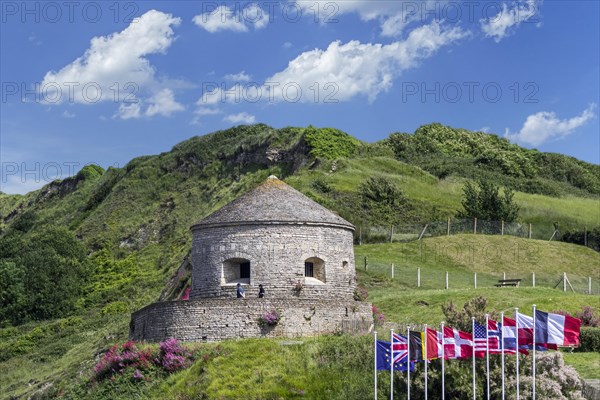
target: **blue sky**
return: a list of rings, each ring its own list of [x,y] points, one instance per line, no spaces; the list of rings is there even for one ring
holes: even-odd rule
[[[498,134],[526,147],[567,154],[596,164],[600,162],[599,92],[600,82],[600,6],[598,1],[381,1],[311,1],[215,2],[174,1],[164,2],[1,2],[0,75],[2,99],[0,121],[1,191],[20,194],[40,187],[55,178],[65,178],[89,163],[107,166],[123,166],[133,157],[166,151],[187,138],[246,123],[262,122],[275,127],[312,125],[336,127],[368,142],[383,139],[393,132],[412,132],[419,126],[433,122]]]

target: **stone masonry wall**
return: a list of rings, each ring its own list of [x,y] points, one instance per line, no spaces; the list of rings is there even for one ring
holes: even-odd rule
[[[207,299],[154,303],[134,313],[131,320],[129,337],[133,340],[161,341],[171,337],[184,341],[217,341],[227,339],[255,337],[291,337],[310,336],[341,331],[367,332],[373,323],[371,305],[367,303],[353,301],[313,300],[293,298],[289,299],[225,299]],[[281,310],[282,318],[275,327],[264,329],[259,326],[258,319],[266,312],[274,309]]]
[[[234,258],[248,259],[251,263],[250,284],[244,284],[248,296],[258,293],[258,285],[263,284],[268,297],[290,297],[295,294],[302,298],[322,298],[352,300],[355,284],[354,278],[355,272],[352,230],[324,224],[286,223],[272,223],[264,222],[259,224],[240,224],[233,226],[212,226],[193,230],[192,259],[193,268],[192,287],[189,299],[224,297],[235,297],[235,287],[222,284],[222,267],[224,261]],[[304,282],[304,261],[316,256],[325,262],[325,284],[306,284],[301,293],[294,293],[293,289],[297,281]]]

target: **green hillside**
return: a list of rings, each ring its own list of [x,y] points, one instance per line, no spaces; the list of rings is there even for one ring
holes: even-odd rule
[[[188,227],[273,174],[360,227],[431,223],[456,217],[460,210],[463,184],[470,178],[484,178],[516,191],[520,224],[532,223],[539,238],[550,237],[555,222],[562,230],[600,227],[599,167],[564,156],[523,149],[495,136],[455,129],[433,124],[420,128],[414,135],[394,134],[382,142],[367,145],[336,129],[300,128],[275,129],[260,124],[235,128],[189,139],[163,154],[135,158],[122,168],[86,167],[75,176],[23,195],[0,195],[0,399],[40,392],[56,395],[63,390],[76,394],[101,352],[127,336],[130,312],[158,299],[163,290],[177,294],[169,282],[187,256],[192,242]],[[401,244],[356,246],[358,282],[369,290],[369,300],[382,309],[389,320],[438,323],[442,315],[439,305],[450,298],[460,303],[478,294],[486,296],[498,311],[515,303],[526,308],[535,301],[541,307],[578,311],[583,304],[597,306],[598,298],[551,289],[565,271],[577,290],[586,288],[587,277],[591,275],[598,291],[598,252],[571,244],[495,236],[457,235]],[[330,398],[361,398],[363,378],[350,374],[356,385],[327,387],[326,382],[340,377],[336,367],[348,372],[331,354],[340,355],[343,343],[361,349],[368,345],[368,339],[326,338],[304,342],[307,355],[292,346],[284,347],[291,360],[273,385],[257,391],[256,398],[301,395],[300,391]],[[205,366],[202,362],[166,381],[143,387],[128,387],[123,398],[150,397],[194,398],[196,393],[207,393],[210,399],[230,396],[216,387],[239,372],[209,357]],[[380,177],[390,195],[383,201],[366,202],[365,185],[372,177]],[[252,352],[239,343],[224,344],[227,353],[246,359],[270,346],[269,341],[252,341]],[[523,287],[502,292],[491,287],[502,273],[523,278]],[[91,392],[96,398],[116,398],[109,385]],[[261,388],[274,371],[252,372]],[[64,268],[65,280],[58,281],[51,275],[56,267]],[[470,258],[450,250],[461,247],[475,250]],[[422,289],[415,289],[416,268],[422,268]],[[273,359],[268,351],[263,358],[248,362],[258,366]],[[450,291],[442,290],[446,270],[450,275]],[[388,276],[391,262],[397,267],[394,281]],[[473,272],[478,272],[478,289],[472,289]],[[539,288],[529,288],[534,270]],[[369,270],[361,271],[365,255],[369,261]],[[417,298],[429,305],[412,307]],[[241,390],[234,382],[229,390]]]

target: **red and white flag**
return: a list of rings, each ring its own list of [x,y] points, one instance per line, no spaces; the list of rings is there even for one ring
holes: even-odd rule
[[[470,333],[464,332],[454,328],[444,327],[444,341],[445,359],[455,359],[472,358],[472,345],[473,347],[472,336]]]

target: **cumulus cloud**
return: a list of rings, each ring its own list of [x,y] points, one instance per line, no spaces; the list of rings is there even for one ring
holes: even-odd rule
[[[363,21],[371,21],[375,20],[379,22],[382,36],[399,36],[407,26],[414,22],[420,21],[425,23],[434,15],[439,14],[441,0],[425,0],[417,2],[413,0],[376,1],[372,0],[348,0],[333,2],[329,0],[298,0],[294,3],[303,10],[303,14],[311,17],[322,23],[334,22],[338,15],[354,13],[358,14]],[[441,15],[437,15],[438,20]]]
[[[173,98],[173,93],[164,90],[155,75],[155,70],[146,57],[152,54],[165,53],[174,41],[173,27],[180,25],[180,18],[151,9],[140,17],[133,20],[129,26],[122,31],[105,36],[94,37],[84,54],[58,71],[47,72],[41,85],[42,94],[46,97],[46,101],[58,104],[66,101],[85,104],[92,104],[104,101],[113,101],[121,104],[118,115],[128,118],[135,118],[141,116],[140,104],[124,104],[123,101],[147,100],[150,105],[146,115],[168,114],[180,109]]]
[[[174,92],[170,89],[163,89],[150,98],[148,101],[150,104],[147,109],[145,113],[147,116],[160,115],[165,116],[169,116],[175,112],[184,110],[184,106],[174,100]]]
[[[193,21],[198,27],[202,28],[211,33],[220,31],[247,32],[250,26],[257,30],[266,27],[269,19],[269,14],[255,3],[251,3],[244,6],[238,4],[234,7],[229,7],[225,5],[220,5],[213,10],[194,16]]]
[[[222,120],[233,124],[253,124],[257,121],[254,115],[249,114],[245,112],[240,112],[242,113],[228,115]]]
[[[492,37],[497,43],[507,36],[522,23],[531,19],[537,14],[539,5],[538,0],[520,0],[511,7],[504,3],[502,3],[500,12],[492,17],[481,19],[480,23],[482,30],[487,37]]]
[[[550,112],[544,111],[528,116],[520,131],[512,134],[507,127],[504,135],[512,141],[538,146],[550,140],[563,138],[573,133],[573,131],[595,117],[596,104],[592,103],[579,115],[569,119],[559,119],[554,112]]]
[[[248,82],[252,79],[251,75],[248,74],[244,71],[242,71],[236,74],[229,74],[225,75],[225,79],[227,80],[239,82]]]
[[[466,37],[468,33],[458,27],[447,29],[438,20],[412,30],[406,39],[388,44],[365,44],[355,40],[345,43],[338,41],[332,42],[326,50],[316,49],[302,53],[288,64],[287,68],[269,77],[265,83],[271,99],[285,99],[291,95],[284,91],[292,87],[301,89],[303,95],[300,101],[309,102],[314,100],[315,83],[323,91],[328,91],[332,98],[341,101],[346,101],[357,95],[366,96],[371,103],[381,92],[385,92],[392,86],[393,82],[403,71],[416,66],[423,60],[431,56],[442,47]]]

